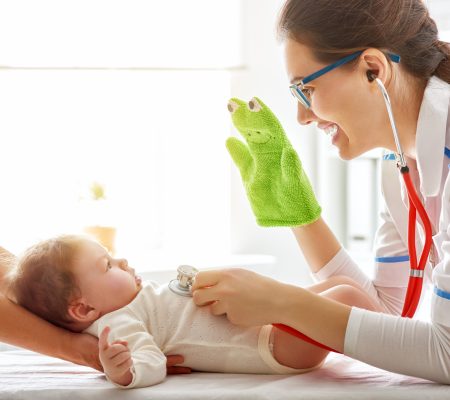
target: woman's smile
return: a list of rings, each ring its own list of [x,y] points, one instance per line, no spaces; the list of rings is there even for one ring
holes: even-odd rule
[[[331,138],[332,145],[333,143],[334,145],[338,138],[339,134],[341,130],[339,126],[335,123],[331,122],[327,123],[318,123],[317,127],[324,132],[325,132],[325,134]]]

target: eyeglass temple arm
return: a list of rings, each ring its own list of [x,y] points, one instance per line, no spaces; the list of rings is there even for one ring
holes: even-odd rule
[[[346,63],[351,61],[361,55],[363,51],[358,51],[353,53],[322,69],[308,76],[299,83],[304,85],[315,79],[336,68]],[[388,53],[387,56],[394,62],[399,64],[401,57],[396,54]]]

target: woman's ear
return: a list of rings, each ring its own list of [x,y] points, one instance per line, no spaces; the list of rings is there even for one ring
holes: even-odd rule
[[[92,322],[100,317],[100,312],[93,307],[88,304],[87,303],[84,298],[79,298],[81,299],[77,299],[70,304],[69,303],[68,312],[69,316],[76,322]]]
[[[360,65],[361,71],[364,75],[364,79],[371,83],[375,78],[379,78],[386,86],[391,77],[391,67],[384,53],[377,49],[371,48],[366,50],[361,54],[360,58],[361,62]]]

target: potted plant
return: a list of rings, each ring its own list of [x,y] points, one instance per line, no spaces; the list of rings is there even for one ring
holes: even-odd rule
[[[92,182],[90,185],[88,198],[86,203],[85,216],[89,222],[83,229],[84,232],[92,236],[104,246],[105,246],[113,256],[115,252],[115,248],[116,228],[111,225],[111,219],[110,204],[108,203],[104,185],[98,182]]]

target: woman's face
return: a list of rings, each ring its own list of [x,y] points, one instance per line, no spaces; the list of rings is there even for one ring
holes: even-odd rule
[[[318,127],[326,132],[333,132],[337,127],[337,132],[334,136],[330,135],[330,139],[337,148],[341,158],[347,160],[352,159],[371,149],[385,146],[384,140],[382,136],[385,131],[386,115],[373,110],[383,110],[382,96],[374,92],[372,84],[368,81],[366,73],[368,68],[364,66],[364,61],[358,58],[355,64],[341,66],[310,82],[305,87],[311,90],[311,109],[306,109],[298,102],[298,113],[297,118],[300,124],[305,125],[316,122]],[[328,65],[317,61],[308,47],[288,38],[285,43],[285,54],[288,77],[291,83],[298,83],[302,77],[305,77]]]

